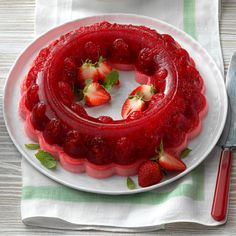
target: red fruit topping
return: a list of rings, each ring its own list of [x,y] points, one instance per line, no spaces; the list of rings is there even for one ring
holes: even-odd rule
[[[74,95],[70,85],[67,83],[63,81],[60,81],[58,84],[58,92],[60,96],[62,101],[66,106],[70,107],[74,100]]]
[[[155,80],[160,81],[161,81],[165,80],[168,74],[168,71],[167,70],[162,68],[163,69],[160,69],[156,72],[154,76],[155,78]]]
[[[63,148],[64,152],[71,156],[75,158],[79,158],[83,157],[83,156],[86,152],[86,150],[84,146],[83,140],[81,136],[78,131],[74,130],[70,130],[66,135],[65,142],[64,140]]]
[[[72,57],[67,57],[66,59],[65,57],[64,64],[64,69],[66,76],[72,81],[67,81],[70,82],[72,82],[70,83],[74,82],[77,76],[77,68],[76,64],[75,59],[71,58]]]
[[[138,86],[135,90],[132,91],[130,95],[133,96],[131,95],[136,95],[141,96],[143,101],[150,101],[152,97],[155,93],[155,88],[151,85],[144,85],[146,84]]]
[[[100,121],[103,123],[110,123],[114,120],[109,116],[99,116],[98,119]]]
[[[88,160],[96,164],[107,164],[111,162],[111,157],[109,153],[108,145],[103,138],[99,137],[93,137],[87,142],[88,152]]]
[[[136,64],[136,68],[140,71],[148,75],[152,75],[155,71],[155,64],[153,58],[153,53],[151,49],[147,48],[143,48],[139,53]]]
[[[111,55],[109,59],[112,61],[115,61],[117,63],[131,63],[131,53],[128,45],[122,38],[118,38],[113,42],[111,51]]]
[[[165,151],[160,155],[159,160],[159,162],[160,166],[166,170],[173,171],[179,171],[181,172],[185,170],[186,168],[186,167],[185,163],[180,160],[180,159],[169,153]]]
[[[38,97],[39,86],[37,84],[33,84],[33,85],[30,86],[32,87],[29,87],[26,93],[25,106],[31,111],[35,105],[36,104],[39,102],[39,95]]]
[[[115,155],[115,163],[123,165],[127,164],[132,163],[135,159],[134,155],[132,155],[133,151],[133,145],[130,139],[126,137],[122,137],[118,139],[116,143],[114,155]]]
[[[98,83],[92,82],[94,83],[92,83],[85,87],[84,91],[84,95],[85,103],[89,106],[96,106],[101,105],[107,103],[111,100],[111,97],[109,93]]]
[[[61,144],[63,140],[62,125],[61,121],[55,118],[52,118],[47,124],[43,132],[43,136],[46,142],[50,144]]]
[[[71,108],[77,115],[82,116],[87,116],[88,115],[86,111],[83,106],[79,103],[75,103],[71,105]]]
[[[145,102],[140,98],[142,97],[139,97],[135,95],[136,96],[132,96],[126,99],[125,103],[123,104],[121,114],[124,119],[126,119],[132,112],[137,111],[141,111],[145,110],[146,106]]]
[[[32,67],[29,72],[25,80],[24,85],[25,85],[24,89],[27,89],[31,86],[35,84],[36,84],[37,74],[38,70],[37,72],[34,67]]]
[[[41,131],[45,128],[46,125],[49,120],[47,116],[45,115],[46,111],[46,105],[44,103],[40,102],[41,103],[36,104],[32,110],[31,117],[30,117],[32,125],[33,125],[35,129],[37,129]]]
[[[86,55],[86,59],[87,58],[93,62],[94,62],[98,61],[101,51],[100,47],[98,47],[100,46],[91,41],[90,41],[86,43],[84,47]]]
[[[151,160],[149,160],[145,162],[139,167],[138,174],[138,182],[141,187],[147,187],[156,184],[160,182],[163,176],[163,175],[159,166],[157,163]]]
[[[136,120],[142,117],[143,116],[143,112],[141,111],[135,111],[131,113],[130,114],[127,118],[127,120]]]

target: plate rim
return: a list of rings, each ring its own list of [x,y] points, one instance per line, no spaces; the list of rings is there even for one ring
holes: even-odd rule
[[[7,76],[3,89],[3,116],[6,127],[9,135],[12,141],[17,148],[17,149],[26,160],[38,171],[53,180],[66,186],[79,190],[87,192],[94,193],[112,195],[121,195],[134,194],[148,191],[162,187],[171,183],[191,172],[205,160],[216,145],[218,140],[220,137],[225,125],[226,121],[228,106],[228,102],[226,89],[223,76],[219,68],[213,58],[199,42],[182,30],[164,21],[155,18],[142,15],[122,13],[106,13],[104,14],[98,14],[91,16],[80,18],[66,22],[50,29],[44,33],[33,39],[33,41],[26,45],[14,62]],[[25,153],[20,145],[16,140],[8,122],[6,109],[6,90],[9,85],[9,79],[14,71],[17,64],[27,53],[30,49],[34,49],[35,44],[36,44],[42,40],[49,34],[68,26],[79,21],[84,20],[95,19],[96,17],[99,21],[106,20],[105,17],[118,17],[116,16],[128,17],[142,19],[157,22],[170,28],[171,28],[181,34],[186,38],[191,41],[201,49],[211,62],[214,66],[214,68],[221,77],[221,81],[224,85],[222,91],[224,98],[223,105],[224,103],[224,113],[223,120],[219,129],[218,135],[214,139],[211,146],[205,153],[204,157],[202,158],[183,172],[176,175],[172,178],[158,184],[154,185],[144,188],[140,188],[132,190],[127,189],[127,191],[108,191],[88,189],[83,187],[79,187],[69,183],[66,181],[59,179],[51,173],[46,171],[42,166],[35,163],[30,156]],[[99,18],[104,17],[104,20]],[[65,34],[66,32],[62,33]]]

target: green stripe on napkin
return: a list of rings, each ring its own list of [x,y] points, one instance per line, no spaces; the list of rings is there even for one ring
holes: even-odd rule
[[[196,32],[196,25],[195,18],[196,20],[195,13],[195,0],[183,0],[183,27],[184,31],[190,35],[194,38],[197,39]]]

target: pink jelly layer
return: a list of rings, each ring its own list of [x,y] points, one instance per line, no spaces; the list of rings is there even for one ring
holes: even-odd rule
[[[52,154],[56,160],[58,160],[64,169],[74,173],[80,173],[85,172],[90,176],[96,178],[106,178],[113,175],[125,176],[129,176],[136,175],[139,167],[142,162],[146,160],[140,159],[133,163],[129,165],[120,165],[113,163],[106,165],[97,165],[88,161],[88,160],[83,158],[79,159],[72,158],[64,152],[60,146],[56,145],[51,145],[46,142],[43,136],[41,131],[36,130],[33,126],[31,122],[30,115],[30,111],[26,108],[24,104],[25,97],[26,96],[22,95],[19,108],[19,113],[22,118],[25,119],[24,129],[28,137],[34,141],[39,143],[41,148],[42,149]],[[184,141],[178,146],[170,150],[171,152],[175,153],[179,153],[186,147],[189,140],[195,137],[200,133],[202,125],[201,120],[206,114],[208,109],[207,104],[199,114],[199,121],[197,126],[192,130],[186,134]]]

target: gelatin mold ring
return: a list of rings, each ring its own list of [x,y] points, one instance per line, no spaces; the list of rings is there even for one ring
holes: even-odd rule
[[[145,191],[167,184],[184,175],[197,166],[207,155],[212,149],[216,143],[220,135],[223,128],[226,116],[227,106],[227,97],[224,89],[224,84],[222,76],[215,63],[207,53],[197,42],[181,31],[163,22],[150,18],[133,15],[118,14],[116,15],[106,15],[90,17],[68,23],[58,27],[50,31],[33,42],[19,58],[11,71],[5,88],[4,105],[4,116],[9,133],[13,141],[23,155],[33,166],[46,175],[59,182],[74,188],[86,191],[93,192],[111,194],[126,194]],[[206,88],[205,95],[207,99],[209,111],[207,116],[203,120],[203,128],[199,136],[190,142],[190,146],[193,150],[190,157],[186,159],[187,169],[183,172],[174,176],[170,176],[159,184],[143,189],[138,189],[131,191],[127,189],[124,177],[117,176],[113,176],[108,179],[99,180],[90,178],[84,174],[74,174],[66,171],[60,167],[55,171],[51,171],[44,168],[39,164],[32,153],[24,149],[23,145],[31,141],[26,137],[22,137],[23,120],[19,118],[16,110],[13,109],[17,107],[17,102],[20,97],[20,93],[19,88],[25,75],[30,67],[30,63],[40,50],[59,37],[64,34],[85,25],[90,25],[103,21],[107,21],[113,23],[123,24],[144,25],[154,29],[163,34],[170,34],[181,46],[187,50],[196,63],[196,66],[203,78]],[[123,172],[122,168],[119,170],[119,165],[111,167]],[[8,96],[12,90],[15,96]],[[93,168],[94,163],[86,168]],[[106,171],[107,166],[100,166]],[[39,141],[43,139],[39,133],[39,135]],[[211,140],[206,141],[206,137]]]

